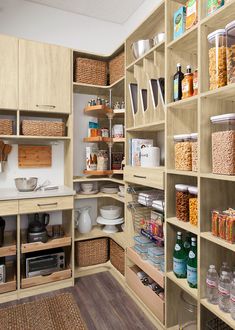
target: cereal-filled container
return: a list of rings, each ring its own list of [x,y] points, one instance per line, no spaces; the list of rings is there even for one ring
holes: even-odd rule
[[[192,152],[191,135],[189,134],[184,134],[180,135],[174,135],[174,139],[175,147],[174,145],[175,153],[175,169],[177,170],[192,171]]]
[[[198,133],[192,133],[191,135],[191,139],[192,145],[191,143],[192,149],[192,171],[197,172],[198,170]]]
[[[235,21],[232,21],[225,27],[227,40],[227,78],[228,84],[234,83],[235,81]]]
[[[176,217],[177,219],[182,221],[187,222],[189,221],[189,197],[188,186],[183,184],[177,184],[175,185],[176,193]]]
[[[189,186],[188,189],[190,195],[189,198],[189,220],[191,225],[197,226],[198,224],[198,188],[194,186]]]
[[[211,90],[227,85],[227,71],[226,48],[226,33],[225,29],[220,29],[213,32],[207,36],[207,37],[209,44],[209,76],[210,90]]]
[[[216,174],[235,175],[235,112],[230,114],[226,114],[222,115],[214,116],[210,118],[212,123],[212,172]]]

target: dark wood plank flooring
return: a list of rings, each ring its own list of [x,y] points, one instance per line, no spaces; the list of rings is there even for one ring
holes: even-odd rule
[[[104,272],[84,277],[77,279],[76,284],[73,288],[64,289],[45,294],[40,295],[27,298],[17,301],[1,304],[0,308],[6,307],[22,303],[33,301],[42,297],[55,295],[59,292],[71,292],[73,295],[80,309],[81,315],[87,326],[88,330],[156,330],[157,328],[146,318],[144,314],[127,293],[123,289],[113,276],[108,272]]]

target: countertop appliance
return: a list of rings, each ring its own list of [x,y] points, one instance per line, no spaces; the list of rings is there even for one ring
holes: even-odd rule
[[[53,249],[44,251],[28,253],[25,257],[26,265],[26,277],[32,277],[42,275],[48,275],[54,272],[62,270],[65,268],[65,254],[62,248],[58,248],[60,249]]]
[[[34,216],[34,220],[29,224],[28,231],[28,242],[30,243],[37,242],[41,242],[46,243],[48,240],[48,234],[46,228],[47,225],[49,224],[50,218],[49,214],[46,213],[42,215],[41,219],[40,220],[39,215],[37,212]]]

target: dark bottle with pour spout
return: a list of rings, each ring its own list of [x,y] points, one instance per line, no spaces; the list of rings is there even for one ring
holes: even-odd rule
[[[182,82],[184,78],[184,74],[181,70],[181,65],[179,62],[177,65],[177,71],[174,75],[173,86],[173,96],[174,102],[182,99]]]

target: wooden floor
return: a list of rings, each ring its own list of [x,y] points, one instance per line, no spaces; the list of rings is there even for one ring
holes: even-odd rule
[[[88,330],[156,330],[157,328],[145,317],[143,313],[112,275],[108,271],[80,278],[76,282],[75,287],[61,290],[59,292],[71,292],[73,295],[80,309],[81,315],[87,326]],[[19,301],[16,301],[0,305],[0,309],[6,307],[25,302],[33,301],[42,296],[50,296],[54,295],[59,291],[55,291],[50,293],[23,299]]]

